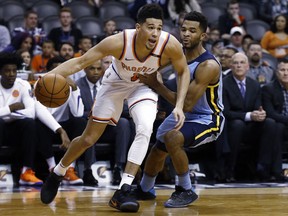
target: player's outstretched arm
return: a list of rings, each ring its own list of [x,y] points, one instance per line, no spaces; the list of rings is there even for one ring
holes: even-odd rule
[[[106,38],[86,52],[85,54],[79,57],[73,58],[63,63],[48,73],[56,73],[66,77],[79,71],[87,67],[97,60],[101,59],[106,56],[111,55],[117,58],[121,55],[122,50],[123,46],[123,34],[119,33],[120,34],[113,35]]]

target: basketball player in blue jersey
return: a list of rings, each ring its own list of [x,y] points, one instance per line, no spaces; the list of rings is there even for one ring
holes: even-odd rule
[[[64,156],[54,170],[48,177],[41,190],[41,201],[47,204],[53,201],[56,195],[62,178],[65,174],[68,166],[83,153],[86,149],[95,144],[106,128],[107,124],[115,125],[120,117],[123,106],[123,101],[127,99],[130,112],[135,124],[136,130],[136,136],[129,150],[128,155],[127,163],[118,189],[110,200],[109,205],[121,211],[132,212],[137,212],[139,208],[139,204],[135,198],[130,196],[131,186],[138,169],[142,162],[146,154],[153,128],[153,124],[156,116],[158,95],[153,90],[143,83],[140,83],[138,78],[139,74],[157,72],[158,68],[171,63],[177,72],[178,82],[177,100],[173,113],[176,122],[174,129],[178,130],[182,127],[185,118],[183,110],[184,100],[186,96],[189,84],[190,76],[188,66],[180,44],[175,37],[166,32],[162,31],[163,23],[163,13],[161,7],[157,4],[147,4],[140,9],[138,13],[138,19],[135,29],[125,30],[121,33],[106,38],[81,56],[67,61],[50,72],[60,74],[66,77],[90,65],[97,60],[109,55],[113,56],[112,64],[106,71],[103,78],[102,86],[98,92],[87,126],[82,135],[73,140]]]
[[[197,199],[198,195],[193,191],[189,175],[188,158],[185,152],[184,148],[194,148],[199,146],[216,140],[223,128],[224,121],[222,99],[222,86],[221,71],[219,63],[214,56],[203,48],[202,42],[206,35],[207,21],[205,17],[200,13],[196,12],[189,12],[185,17],[182,25],[180,29],[180,34],[183,46],[190,72],[191,79],[184,105],[184,109],[186,118],[183,127],[179,130],[175,130],[176,121],[173,115],[169,115],[159,127],[157,133],[157,142],[153,147],[147,158],[142,179],[138,188],[133,191],[138,199],[155,199],[155,194],[154,185],[157,174],[163,169],[165,158],[169,154],[172,160],[177,175],[175,191],[169,199],[164,204],[165,207],[176,208],[185,207]],[[177,96],[176,93],[168,89],[165,85],[158,82],[155,74],[139,75],[140,81],[148,85],[172,104],[175,105]]]

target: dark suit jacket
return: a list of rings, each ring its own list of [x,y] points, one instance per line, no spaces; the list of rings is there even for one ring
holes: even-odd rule
[[[245,100],[242,96],[239,88],[233,76],[232,75],[230,76],[226,76],[223,80],[223,96],[224,110],[224,114],[227,119],[227,120],[240,119],[245,120],[245,116],[247,112],[250,112],[254,110],[258,110],[261,105],[261,89],[259,83],[249,77],[246,77],[246,87]]]
[[[267,116],[277,121],[288,125],[288,116],[284,116],[282,113],[284,101],[284,96],[282,90],[282,88],[278,80],[274,80],[274,81],[270,83],[263,86],[262,89],[262,100],[263,106],[266,112]]]
[[[84,117],[88,117],[88,115],[91,110],[94,100],[92,98],[91,92],[89,86],[89,85],[86,79],[86,76],[79,78],[76,82],[77,86],[79,87],[81,96],[84,106]]]

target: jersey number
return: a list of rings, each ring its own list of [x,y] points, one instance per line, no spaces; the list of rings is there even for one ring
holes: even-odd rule
[[[134,73],[132,77],[131,78],[132,83],[133,82],[138,80],[139,79],[138,74],[139,73]]]

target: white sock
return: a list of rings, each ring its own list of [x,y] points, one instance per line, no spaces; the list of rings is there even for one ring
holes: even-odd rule
[[[132,185],[133,179],[134,181],[135,176],[125,173],[123,173],[122,179],[118,188],[119,189],[121,189],[122,185],[125,184]]]
[[[68,168],[69,167],[65,167],[61,162],[61,160],[56,166],[54,169],[54,173],[60,176],[64,176],[65,175]]]
[[[46,161],[48,165],[50,171],[51,170],[56,166],[55,158],[53,157],[49,157],[51,158],[47,158]]]

